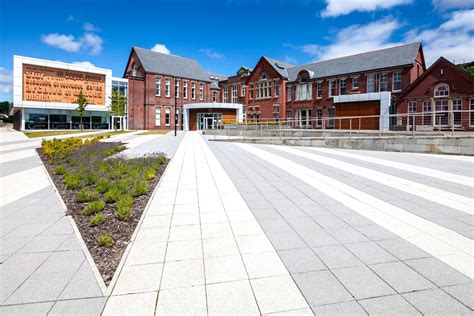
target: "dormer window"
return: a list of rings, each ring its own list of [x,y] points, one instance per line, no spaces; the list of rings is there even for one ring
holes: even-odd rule
[[[137,68],[135,63],[133,63],[132,68],[132,76],[136,77],[137,75]]]
[[[267,73],[266,72],[262,72],[260,75],[260,80],[267,80],[268,78]]]
[[[434,90],[434,96],[436,97],[440,97],[449,96],[449,86],[446,84],[440,84],[436,86]]]

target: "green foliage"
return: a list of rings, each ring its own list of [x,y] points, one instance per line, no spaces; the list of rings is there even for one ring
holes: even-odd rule
[[[110,186],[110,182],[108,179],[104,178],[101,178],[97,180],[96,185],[96,189],[98,193],[103,193],[107,192]]]
[[[105,207],[105,202],[101,200],[97,201],[93,201],[86,205],[82,212],[80,213],[83,215],[89,215],[98,213],[102,211]]]
[[[112,247],[115,243],[115,242],[111,233],[107,233],[98,237],[97,240],[99,246]]]
[[[67,169],[62,165],[57,165],[55,168],[55,173],[58,175],[64,175],[67,171]]]
[[[117,184],[113,184],[105,194],[105,198],[106,202],[115,202],[119,200],[123,194],[123,189]]]
[[[41,144],[43,154],[48,158],[55,156],[56,157],[64,157],[72,153],[76,150],[84,145],[82,139],[78,138],[67,138],[62,140],[58,139],[48,140],[43,140]]]
[[[145,176],[147,180],[153,179],[156,175],[156,170],[154,168],[150,167],[148,167],[145,172]]]
[[[98,226],[105,222],[105,216],[101,213],[96,213],[91,219],[89,223],[89,226],[93,227]]]
[[[98,193],[95,191],[88,189],[82,189],[76,196],[76,201],[79,202],[83,203],[84,202],[88,202],[96,200],[98,197]]]
[[[79,189],[83,186],[81,182],[79,177],[77,175],[70,173],[66,173],[64,177],[63,181],[67,189],[71,190],[75,189]]]
[[[131,196],[127,195],[118,200],[116,204],[117,208],[115,214],[119,219],[124,221],[128,221],[130,215],[132,210],[133,203],[133,199]]]
[[[136,181],[133,185],[131,189],[132,191],[132,196],[135,197],[136,197],[147,194],[148,192],[148,183],[146,180],[142,180],[140,181]]]
[[[82,131],[83,127],[82,118],[86,110],[87,104],[88,106],[87,100],[84,95],[82,91],[82,89],[76,96],[77,98],[75,102],[78,105],[76,109],[75,109],[80,117],[80,128]]]

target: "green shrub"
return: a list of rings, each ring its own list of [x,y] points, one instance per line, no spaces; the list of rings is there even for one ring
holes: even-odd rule
[[[83,203],[84,202],[89,202],[97,199],[98,197],[98,193],[95,191],[88,189],[82,189],[76,196],[76,201],[79,202]]]
[[[67,169],[62,165],[57,165],[55,168],[55,173],[58,175],[64,175],[67,171]]]
[[[101,200],[97,201],[93,201],[86,205],[81,214],[84,215],[88,215],[95,214],[100,212],[104,209],[105,205],[105,202]]]
[[[112,235],[113,234],[107,233],[98,237],[97,240],[99,246],[111,247],[113,246],[115,242]]]
[[[156,172],[153,168],[149,167],[148,167],[145,172],[145,176],[148,180],[152,179],[156,176]]]
[[[104,178],[101,178],[97,180],[96,185],[97,192],[102,193],[103,193],[107,192],[110,186],[110,184],[109,180]]]
[[[160,165],[164,164],[166,161],[167,160],[165,156],[159,156],[158,159],[157,159]]]
[[[77,175],[70,173],[66,173],[64,177],[64,183],[67,189],[71,190],[76,189],[80,189],[82,186],[82,184],[79,177]]]
[[[96,174],[96,173],[87,171],[81,174],[81,178],[84,179],[85,183],[89,185],[97,184],[96,183],[98,180],[98,178]]]
[[[119,219],[124,221],[128,221],[130,215],[132,210],[133,202],[133,198],[128,195],[123,197],[118,200],[116,205],[117,207],[115,214]]]
[[[107,203],[115,202],[119,200],[123,194],[123,191],[116,183],[113,187],[112,185],[105,194],[105,199]]]
[[[148,192],[148,182],[144,180],[140,180],[142,181],[136,181],[133,185],[131,189],[133,198],[134,197],[136,197],[147,194]]]
[[[89,226],[94,227],[100,225],[105,222],[105,217],[102,213],[98,213],[92,217],[89,223]]]
[[[78,148],[84,145],[82,139],[78,138],[67,138],[62,140],[58,139],[48,140],[43,140],[41,144],[42,149],[43,153],[46,157],[57,156],[64,156],[69,154],[73,152]]]

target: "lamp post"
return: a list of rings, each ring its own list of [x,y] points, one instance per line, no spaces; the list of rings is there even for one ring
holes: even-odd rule
[[[174,136],[177,136],[177,124],[178,120],[177,107],[177,92],[175,88],[175,95],[174,110],[174,114],[175,118],[174,123]]]

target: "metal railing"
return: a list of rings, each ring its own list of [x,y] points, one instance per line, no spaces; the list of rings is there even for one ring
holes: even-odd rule
[[[422,112],[396,114],[358,116],[310,117],[279,119],[272,118],[266,119],[260,119],[257,121],[247,121],[238,123],[234,122],[224,122],[224,129],[219,132],[220,135],[231,136],[231,134],[238,134],[245,137],[251,134],[254,136],[276,136],[281,138],[287,132],[291,132],[300,131],[300,137],[304,137],[306,131],[308,136],[319,133],[323,137],[330,133],[344,133],[350,136],[359,134],[366,134],[382,136],[382,134],[402,134],[415,136],[416,135],[439,134],[447,131],[452,133],[453,136],[456,131],[471,129],[474,131],[474,110],[454,110],[450,111]],[[231,133],[232,130],[240,133]]]

